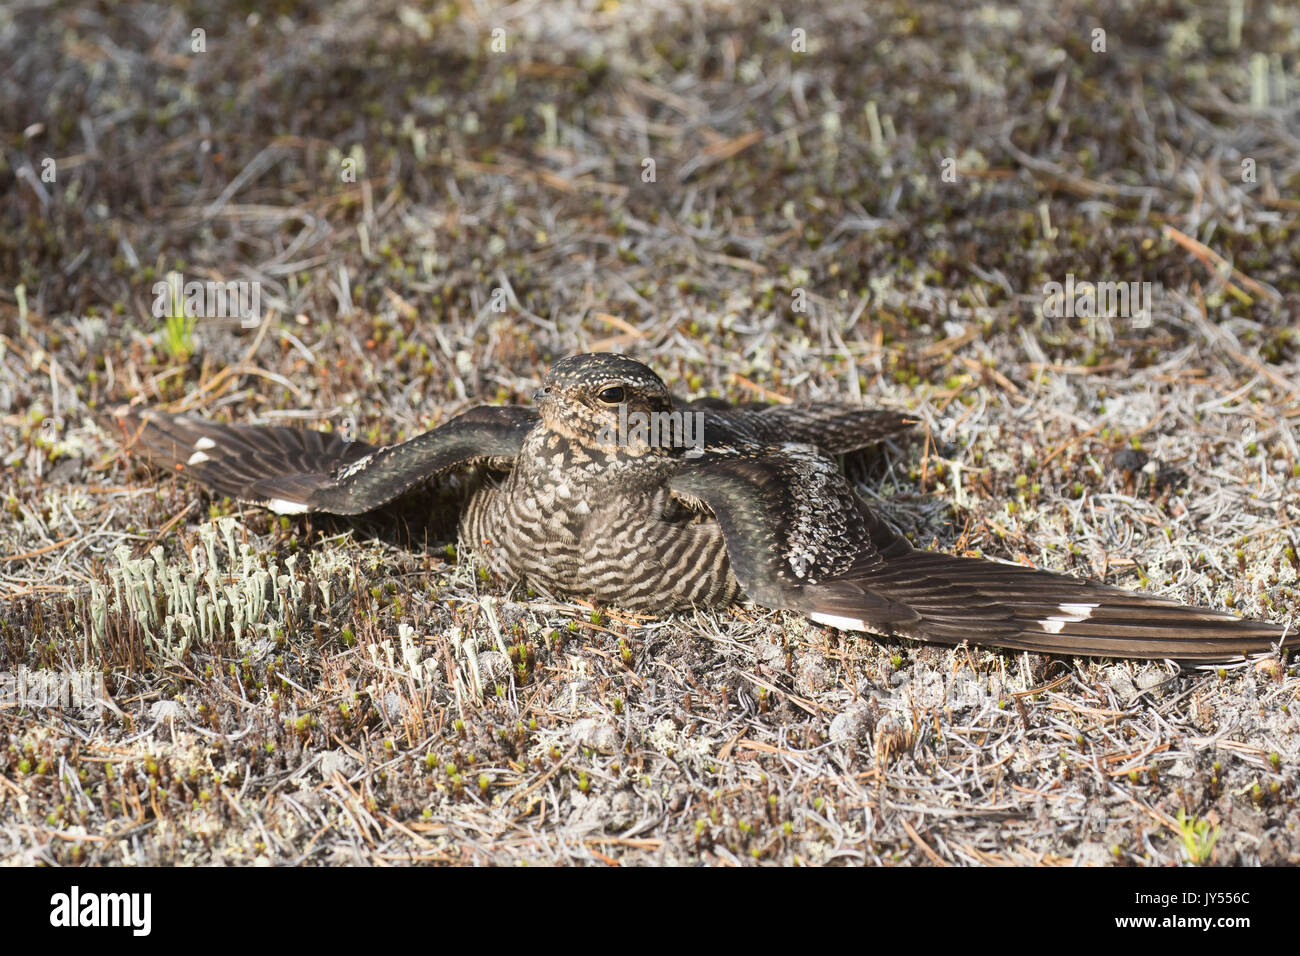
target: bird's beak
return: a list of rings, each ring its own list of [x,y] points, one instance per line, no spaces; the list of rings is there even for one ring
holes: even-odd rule
[[[534,403],[537,404],[541,402],[546,396],[546,391],[544,387],[535,391],[532,397]]]

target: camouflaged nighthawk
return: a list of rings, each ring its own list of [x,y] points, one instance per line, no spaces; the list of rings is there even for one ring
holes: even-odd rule
[[[917,550],[869,509],[842,476],[833,457],[902,433],[911,423],[901,414],[821,403],[733,407],[713,399],[681,404],[676,411],[702,415],[704,439],[691,447],[625,425],[674,412],[672,396],[654,371],[626,357],[601,352],[558,361],[534,397],[536,406],[477,407],[410,441],[378,448],[328,433],[279,427],[235,426],[130,409],[117,412],[126,445],[224,495],[290,514],[313,512],[354,515],[377,509],[421,484],[467,475],[472,488],[459,520],[461,541],[484,556],[497,572],[544,588],[638,611],[663,612],[748,599],[771,608],[797,610],[826,625],[953,645],[963,642],[1046,653],[1219,662],[1276,648],[1285,636],[1279,627],[1019,565]]]

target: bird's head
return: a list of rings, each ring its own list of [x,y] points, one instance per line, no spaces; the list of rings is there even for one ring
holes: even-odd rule
[[[620,456],[640,457],[646,454],[675,454],[672,442],[661,440],[662,427],[672,412],[671,395],[661,379],[648,367],[627,357],[611,353],[591,353],[568,357],[554,364],[534,396],[543,424],[547,430],[576,442],[586,448]]]

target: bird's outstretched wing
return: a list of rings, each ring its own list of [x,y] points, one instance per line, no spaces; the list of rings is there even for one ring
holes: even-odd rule
[[[682,412],[702,412],[704,416],[704,440],[706,446],[769,445],[791,442],[811,444],[828,454],[845,454],[874,444],[907,431],[916,421],[891,410],[857,408],[834,403],[820,402],[773,405],[758,403],[732,405],[721,399],[704,398],[688,402],[675,402],[675,407]]]
[[[1045,653],[1208,662],[1240,659],[1243,654],[1265,652],[1281,643],[1285,632],[1275,626],[1067,576],[989,560],[956,557],[916,549],[871,512],[827,458],[808,446],[790,445],[711,453],[685,464],[670,482],[674,492],[692,502],[702,502],[719,520],[734,573],[750,599],[770,607],[797,610],[824,624],[951,645],[969,643]],[[1296,647],[1294,633],[1285,644]]]
[[[483,463],[507,465],[518,453],[525,435],[537,420],[535,411],[519,406],[479,406],[410,441],[378,448],[359,441],[348,441],[338,434],[291,428],[220,424],[193,417],[168,415],[160,412],[119,409],[113,416],[127,451],[142,450],[152,463],[191,478],[220,494],[261,505],[281,514],[324,512],[343,515],[361,514],[387,504],[420,483],[457,467]]]

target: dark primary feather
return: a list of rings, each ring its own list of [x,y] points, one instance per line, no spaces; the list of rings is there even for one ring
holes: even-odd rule
[[[1011,564],[910,549],[910,544],[879,566],[811,589],[804,610],[829,617],[867,617],[854,609],[871,606],[882,598],[910,609],[913,619],[884,622],[889,626],[864,628],[950,645],[966,642],[1047,653],[1213,662],[1270,650],[1283,640],[1283,629],[1221,612],[1184,605],[1168,599]],[[1285,646],[1296,647],[1297,635],[1291,634]]]
[[[374,450],[373,446],[357,441],[348,441],[342,434],[283,427],[228,425],[188,416],[179,416],[121,407],[112,414],[125,450],[144,454],[153,464],[203,484],[219,494],[260,503],[276,498],[302,502],[310,492],[329,480],[330,471],[360,459]]]

